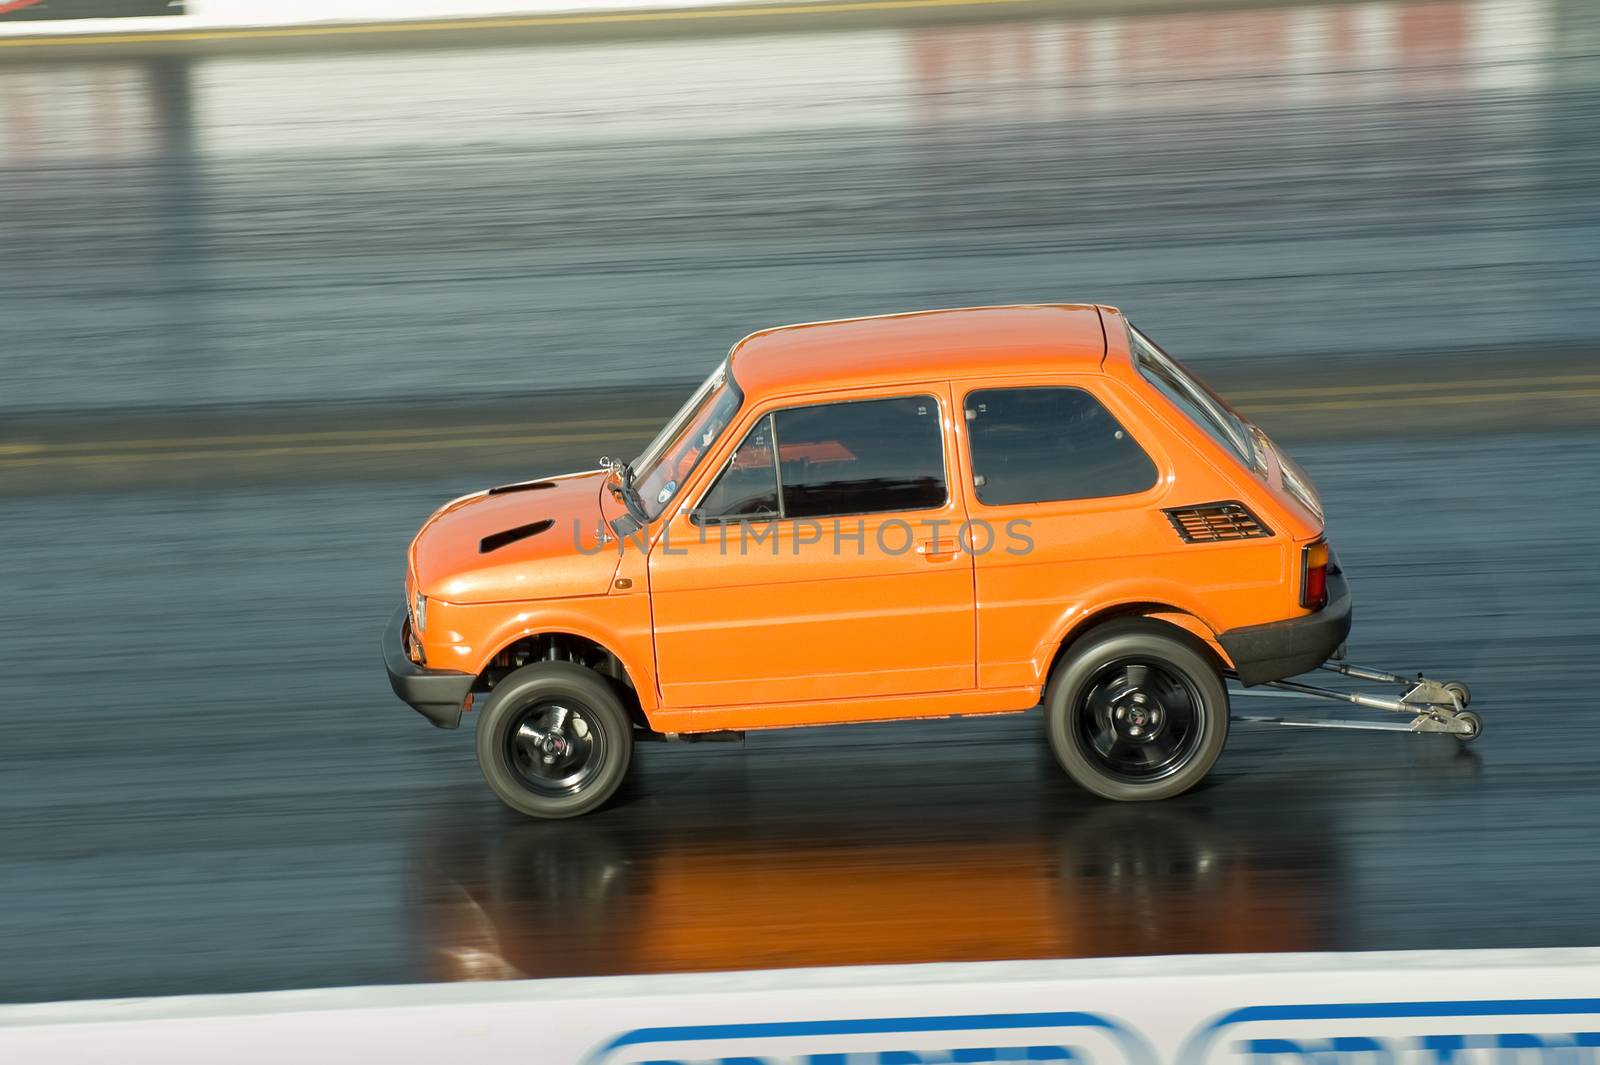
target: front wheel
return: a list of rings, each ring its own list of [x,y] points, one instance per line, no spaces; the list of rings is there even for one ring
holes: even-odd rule
[[[1133,620],[1114,622],[1082,638],[1057,666],[1046,692],[1045,711],[1048,736],[1057,759],[1074,781],[1100,797],[1121,801],[1145,801],[1174,797],[1194,787],[1209,771],[1225,747],[1229,726],[1228,697],[1218,670],[1189,640],[1158,622]]]
[[[597,808],[613,794],[625,776],[632,758],[632,724],[620,701],[605,679],[585,667],[563,662],[539,662],[515,670],[496,685],[477,725],[476,744],[479,764],[491,789],[509,806],[525,815],[548,819],[574,817]]]

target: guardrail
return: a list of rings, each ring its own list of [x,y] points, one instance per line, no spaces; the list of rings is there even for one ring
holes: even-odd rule
[[[1600,1050],[1600,949],[1220,956],[853,968],[385,987],[0,1007],[0,1060],[73,1065],[80,1062],[257,1063],[359,1061],[614,1065],[800,1062],[809,1065],[927,1065],[962,1062],[1049,1061],[1096,1065],[1593,1065]]]

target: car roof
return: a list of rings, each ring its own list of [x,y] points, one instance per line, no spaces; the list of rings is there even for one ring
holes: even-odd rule
[[[912,381],[1057,371],[1098,371],[1108,347],[1099,307],[1091,303],[981,307],[928,311],[785,326],[754,333],[737,343],[730,353],[730,368],[736,382],[749,395],[779,394],[799,390],[817,391]]]

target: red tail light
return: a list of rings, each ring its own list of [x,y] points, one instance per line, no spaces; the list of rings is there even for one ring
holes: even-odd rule
[[[1328,545],[1323,541],[1318,541],[1306,546],[1303,552],[1301,594],[1301,606],[1314,610],[1323,608],[1328,603],[1327,575],[1330,553]]]

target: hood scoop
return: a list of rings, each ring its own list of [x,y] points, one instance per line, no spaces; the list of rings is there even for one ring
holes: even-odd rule
[[[556,488],[556,483],[549,480],[539,480],[507,484],[489,488],[486,494],[492,496],[516,492]]]
[[[544,519],[535,522],[515,527],[483,537],[480,541],[480,553],[487,554],[513,543],[541,534],[554,526],[554,520]]]

